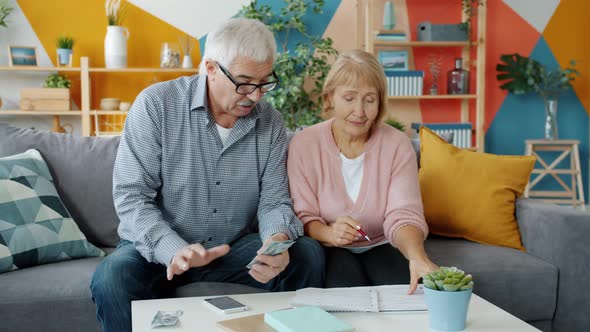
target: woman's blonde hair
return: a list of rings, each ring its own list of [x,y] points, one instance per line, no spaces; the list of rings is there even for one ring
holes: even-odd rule
[[[330,97],[338,86],[358,86],[365,85],[375,87],[378,93],[379,106],[378,113],[375,123],[380,124],[386,114],[386,98],[387,84],[385,75],[381,65],[373,54],[359,50],[350,50],[339,55],[328,74],[325,80],[322,95],[323,106],[322,109],[325,115],[333,108],[330,101]]]

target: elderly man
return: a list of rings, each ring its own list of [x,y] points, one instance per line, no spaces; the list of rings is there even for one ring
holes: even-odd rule
[[[272,34],[265,25],[256,20],[231,19],[208,36],[199,75],[158,83],[144,90],[137,98],[128,115],[114,168],[113,191],[115,205],[120,221],[118,232],[122,240],[117,249],[100,264],[95,273],[90,287],[100,323],[105,331],[131,331],[131,300],[165,297],[175,288],[191,282],[210,281],[239,283],[274,291],[293,290],[309,286],[322,287],[324,276],[324,252],[317,242],[303,235],[302,224],[293,213],[285,165],[287,144],[286,133],[280,113],[261,98],[280,83],[273,69],[277,46]],[[260,249],[270,241],[297,240],[287,252],[274,256],[260,255]],[[248,232],[257,220],[260,234]],[[245,266],[255,257],[260,262],[249,269]]]

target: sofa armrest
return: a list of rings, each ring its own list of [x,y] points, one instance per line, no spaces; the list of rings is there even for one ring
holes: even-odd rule
[[[590,213],[578,211],[570,207],[559,206],[523,198],[516,201],[516,214],[524,247],[529,254],[540,258],[552,264],[558,268],[559,278],[556,310],[553,322],[553,331],[575,331],[590,330],[590,316],[584,313],[590,306],[590,295],[582,281],[583,276],[590,274],[590,224]]]

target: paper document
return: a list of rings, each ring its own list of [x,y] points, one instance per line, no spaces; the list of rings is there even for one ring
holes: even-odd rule
[[[354,247],[351,246],[347,247],[342,247],[356,254],[363,253],[370,250],[371,249],[381,245],[388,244],[389,244],[389,241],[388,240],[384,240],[368,246]]]
[[[419,285],[417,290],[411,295],[407,295],[408,285],[389,285],[385,286],[336,288],[323,289],[319,288],[307,288],[296,291],[296,296],[291,300],[291,305],[296,306],[317,306],[325,310],[334,312],[341,311],[382,312],[407,311],[423,311],[427,310],[422,285]]]

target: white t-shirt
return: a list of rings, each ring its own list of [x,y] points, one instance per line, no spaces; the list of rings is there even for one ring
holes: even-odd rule
[[[233,128],[225,128],[221,126],[218,124],[216,124],[217,129],[220,137],[224,146],[229,136],[232,129]]]
[[[354,159],[350,159],[341,153],[340,152],[340,157],[342,161],[342,172],[347,193],[353,202],[357,200],[360,190],[363,174],[364,157],[364,153]]]

